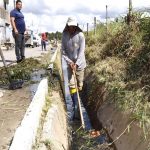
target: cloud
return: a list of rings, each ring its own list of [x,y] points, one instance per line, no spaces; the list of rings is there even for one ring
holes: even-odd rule
[[[113,18],[117,17],[122,13],[124,13],[128,11],[128,4],[129,0],[125,0],[118,2],[118,0],[106,0],[102,1],[98,0],[78,0],[74,1],[66,0],[33,0],[31,1],[27,0],[23,0],[23,6],[22,11],[25,16],[26,24],[35,28],[40,31],[49,31],[47,32],[56,31],[62,31],[66,23],[68,16],[73,16],[77,17],[77,19],[80,25],[83,26],[88,22],[92,27],[93,23],[93,19],[95,16],[99,20],[105,20],[106,12],[106,5],[108,5],[108,16],[109,18]],[[150,5],[150,4],[149,0],[132,0],[134,8],[141,7],[145,7],[149,5]]]

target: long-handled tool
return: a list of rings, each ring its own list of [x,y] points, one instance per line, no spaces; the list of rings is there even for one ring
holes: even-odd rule
[[[10,73],[8,70],[7,66],[3,53],[1,49],[1,46],[0,49],[0,53],[2,61],[4,65],[4,67],[6,71],[10,85],[9,83],[9,89],[14,90],[20,88],[22,88],[22,86],[24,82],[21,80],[15,80],[17,81],[13,80],[12,79]]]
[[[84,130],[85,128],[85,126],[82,112],[81,105],[81,100],[79,94],[77,83],[77,81],[75,71],[73,68],[73,73],[75,84],[75,86],[77,93],[78,102],[80,114],[82,126]]]

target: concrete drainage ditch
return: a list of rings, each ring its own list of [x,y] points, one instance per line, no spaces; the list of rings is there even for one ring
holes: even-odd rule
[[[108,136],[106,131],[102,130],[100,131],[98,130],[102,129],[100,125],[99,128],[96,128],[94,129],[91,124],[88,114],[81,100],[81,112],[83,116],[83,119],[85,127],[86,128],[82,129],[83,127],[80,122],[73,121],[71,124],[73,132],[72,137],[73,138],[72,145],[72,149],[75,150],[81,149],[84,150],[96,149],[103,150],[114,150],[116,146],[112,145],[111,144],[111,148],[108,144],[108,142],[110,142],[109,136]],[[69,121],[72,121],[73,111],[73,106],[69,90],[68,86],[67,71],[67,65],[64,59],[62,57],[62,61],[63,79],[63,86],[62,84],[64,91],[63,89],[66,104],[68,117]],[[93,138],[92,132],[93,133],[95,134],[96,132],[100,134],[98,135],[97,133],[97,136]],[[95,122],[94,123],[98,125],[97,122],[99,121]],[[80,142],[82,141],[83,143]],[[98,131],[95,131],[96,130]]]
[[[67,150],[69,146],[68,141],[67,123],[66,118],[65,110],[59,92],[54,91],[51,93],[50,100],[49,108],[47,111],[46,115],[41,119],[44,119],[42,124],[42,120],[36,136],[36,142],[32,147],[33,150],[47,150],[51,149],[58,150]],[[44,106],[47,107],[49,106]]]
[[[66,117],[64,107],[62,101],[61,103],[61,98],[58,92],[52,92],[49,96],[48,91],[48,81],[47,79],[43,79],[40,83],[31,103],[20,125],[17,129],[14,136],[12,143],[9,149],[12,150],[29,150],[34,149],[38,150],[42,149],[49,149],[50,147],[53,149],[59,149],[61,150],[68,149],[67,126]],[[43,113],[45,113],[45,116],[43,116]],[[45,109],[48,108],[47,110]]]
[[[76,124],[76,122],[72,124],[67,122],[70,121],[72,116],[72,112],[71,105],[72,105],[68,89],[67,88],[67,82],[65,78],[64,82],[64,88],[66,104],[64,107],[64,103],[58,91],[53,90],[48,92],[48,81],[45,77],[40,83],[35,94],[31,103],[20,125],[17,129],[13,138],[12,143],[9,149],[12,150],[46,150],[50,149],[57,150],[67,150],[69,149],[78,150],[79,147],[83,149],[87,150],[88,144],[89,142],[92,149],[108,149],[108,146],[109,145],[99,145],[105,143],[106,143],[104,134],[96,138],[91,138],[89,130],[94,130],[92,127],[86,111],[82,103],[82,112],[84,117],[85,125],[85,130],[82,130],[82,134],[78,134],[81,130],[80,122],[77,123],[77,128],[72,127]],[[73,131],[71,136],[70,125]],[[67,114],[65,109],[67,105]],[[84,142],[87,142],[87,145],[84,145]],[[56,57],[57,49],[54,56]],[[74,141],[78,141],[75,145]],[[52,64],[55,59],[53,58]],[[83,143],[80,142],[80,138],[81,140]],[[66,77],[65,72],[63,72]],[[78,142],[78,146],[76,145]],[[85,134],[84,136],[83,131]]]
[[[20,125],[17,129],[14,136],[12,143],[9,149],[12,150],[28,150],[32,148],[32,145],[35,141],[35,139],[37,131],[39,124],[40,118],[42,111],[42,109],[45,103],[47,93],[48,93],[47,79],[45,79],[41,81],[39,85],[36,93],[22,121]]]

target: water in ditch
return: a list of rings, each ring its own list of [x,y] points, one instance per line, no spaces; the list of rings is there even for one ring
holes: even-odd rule
[[[35,71],[31,74],[30,85],[31,98],[33,98],[37,90],[39,84],[42,79],[42,78],[46,77],[46,71],[43,69],[39,69],[41,70],[33,70]]]

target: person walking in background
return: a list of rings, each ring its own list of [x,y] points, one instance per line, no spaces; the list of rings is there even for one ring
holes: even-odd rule
[[[42,33],[41,38],[41,42],[42,50],[43,52],[43,48],[46,52],[46,45],[47,37],[45,33]]]
[[[25,26],[24,16],[21,11],[22,7],[22,2],[21,0],[17,0],[16,3],[16,8],[11,11],[10,14],[10,19],[13,31],[12,29],[12,33],[15,41],[15,51],[17,62],[18,63],[25,59],[25,41],[24,34],[26,30],[26,24]]]
[[[75,18],[69,17],[67,21],[66,25],[63,31],[62,38],[62,49],[61,47],[62,52],[62,56],[66,61],[68,65],[68,76],[70,91],[72,98],[74,110],[76,109],[77,101],[77,95],[75,87],[75,83],[73,75],[73,71],[75,72],[77,80],[78,90],[81,91],[83,86],[84,74],[84,70],[86,66],[85,53],[85,39],[84,35],[82,31],[78,26],[77,22]]]

